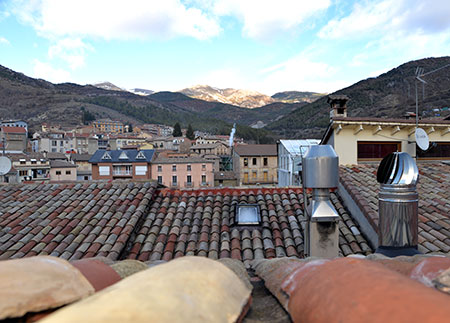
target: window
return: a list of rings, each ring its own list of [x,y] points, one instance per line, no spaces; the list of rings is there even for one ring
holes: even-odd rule
[[[244,167],[248,167],[248,158],[245,158],[243,159]]]
[[[162,180],[163,182],[162,176],[158,176],[157,179],[158,183],[161,184],[162,184]]]
[[[263,164],[264,166],[268,166],[268,159],[269,158],[265,157],[263,159]]]
[[[192,176],[191,175],[187,175],[187,183],[185,183],[189,186],[193,185],[192,184]]]
[[[257,177],[257,171],[252,171],[252,179],[256,179]]]
[[[261,221],[260,213],[259,210],[259,206],[255,204],[247,204],[245,205],[237,205],[236,208],[236,223],[239,225],[260,225]]]
[[[204,164],[202,164],[202,170],[206,170],[206,165]]]
[[[108,166],[99,166],[99,175],[102,176],[109,176],[110,174],[110,167]]]
[[[22,165],[26,164],[26,160],[25,159],[21,159],[19,160],[21,165]]]
[[[55,174],[57,175],[61,175],[61,171],[56,171]]]
[[[147,171],[147,166],[135,166],[135,175],[146,175]]]
[[[244,173],[244,177],[243,181],[244,183],[248,183],[249,177],[249,176],[248,172],[246,172]]]
[[[257,158],[252,158],[252,165],[255,166],[257,165]]]
[[[202,184],[206,184],[206,175],[202,175],[201,178],[201,182]]]
[[[358,141],[357,146],[357,159],[368,159],[366,160],[374,159],[379,159],[383,158],[390,153],[398,151],[401,151],[401,143],[396,141],[388,142],[372,142],[368,141],[366,142]]]
[[[175,186],[177,185],[177,176],[172,176],[172,185]]]
[[[30,162],[31,160],[31,164],[37,164],[37,163],[36,159],[31,159]]]
[[[162,172],[162,166],[160,165],[157,166],[157,171],[160,172]]]
[[[266,171],[264,171],[263,174],[264,181],[267,182],[268,180],[268,172]]]
[[[174,171],[174,173],[177,169],[176,165],[172,165],[172,171]]]
[[[417,156],[420,158],[427,159],[449,159],[450,157],[450,142],[436,142],[430,144],[430,148],[426,151],[422,151],[419,147],[416,147]]]
[[[191,171],[191,165],[187,165],[187,171]]]
[[[27,176],[28,175],[28,171],[26,170],[20,170],[19,172],[19,176]]]
[[[66,170],[65,173],[67,175],[71,175],[71,170]]]
[[[52,146],[57,146],[57,141],[55,140],[52,141]]]

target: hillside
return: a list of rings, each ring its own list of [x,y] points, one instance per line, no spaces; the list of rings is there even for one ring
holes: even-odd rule
[[[450,64],[450,57],[443,57],[439,58],[429,58],[408,62],[377,77],[363,80],[351,86],[332,93],[335,94],[346,94],[350,99],[348,106],[348,115],[362,117],[402,117],[406,111],[415,111],[415,74],[416,67],[423,67],[426,73]],[[329,122],[329,106],[326,102],[328,98],[325,96],[312,103],[306,105],[270,124],[265,128],[274,132],[279,136],[287,138],[320,138]],[[420,115],[430,116],[433,108],[450,106],[450,67],[446,67],[423,78],[427,82],[422,89],[422,84],[418,84]]]
[[[283,92],[279,92],[273,95],[272,96],[273,99],[279,102],[288,103],[298,103],[303,102],[310,103],[315,101],[326,94],[319,93],[313,92],[289,91],[285,91]]]

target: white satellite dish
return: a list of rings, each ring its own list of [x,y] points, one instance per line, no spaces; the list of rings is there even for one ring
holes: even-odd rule
[[[417,146],[422,150],[425,151],[429,148],[429,139],[427,133],[421,128],[417,128],[415,131],[415,138]]]
[[[12,165],[10,159],[4,156],[0,156],[0,175],[4,175],[8,173],[10,170]]]

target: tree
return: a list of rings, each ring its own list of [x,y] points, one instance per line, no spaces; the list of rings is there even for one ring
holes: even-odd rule
[[[194,130],[193,129],[190,123],[188,126],[188,128],[186,133],[186,137],[191,140],[194,140],[195,138]]]
[[[174,126],[173,134],[171,134],[175,137],[181,137],[182,135],[181,127],[179,123],[177,122]]]

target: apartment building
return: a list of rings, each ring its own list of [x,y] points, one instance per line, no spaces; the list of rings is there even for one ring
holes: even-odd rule
[[[277,146],[274,144],[257,144],[253,145],[237,145],[233,152],[233,169],[238,179],[239,185],[273,185],[277,184]]]
[[[154,160],[152,164],[152,179],[156,180],[161,184],[173,188],[193,188],[210,187],[214,186],[214,176],[213,172],[214,162],[213,160],[208,160],[199,156],[192,156],[188,154],[178,154],[160,153]]]
[[[124,133],[125,129],[125,127],[123,123],[119,121],[115,121],[107,119],[99,119],[101,120],[96,120],[92,122],[93,127],[96,132],[107,133]]]
[[[137,180],[146,180],[151,179],[151,162],[153,158],[154,150],[99,150],[90,158],[89,162],[92,166],[92,180],[99,180],[128,179]]]

